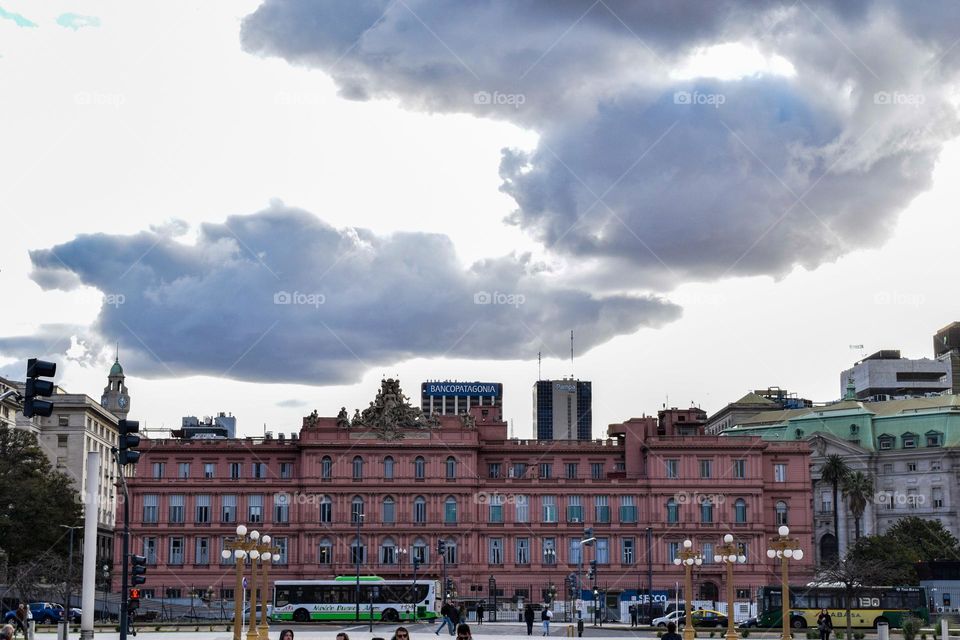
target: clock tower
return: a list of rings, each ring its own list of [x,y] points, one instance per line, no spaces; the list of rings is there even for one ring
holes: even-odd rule
[[[130,408],[130,397],[125,382],[125,376],[117,355],[114,363],[111,368],[108,377],[108,383],[103,392],[101,399],[101,405],[120,419],[126,418]]]

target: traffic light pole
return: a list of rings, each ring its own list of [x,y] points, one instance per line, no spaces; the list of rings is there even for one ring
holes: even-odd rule
[[[118,465],[118,472],[124,499],[122,545],[121,597],[120,602],[120,640],[127,640],[129,615],[128,610],[128,599],[129,583],[128,568],[130,552],[129,548],[130,530],[129,495],[122,467],[119,460],[119,451],[114,448],[113,453]]]

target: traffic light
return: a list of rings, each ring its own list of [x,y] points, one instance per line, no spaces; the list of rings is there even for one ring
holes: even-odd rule
[[[135,588],[131,588],[129,591],[128,605],[127,609],[129,613],[137,610],[139,606],[140,598],[140,589]]]
[[[135,449],[140,443],[140,437],[136,435],[139,431],[139,425],[138,421],[128,420],[120,420],[118,426],[119,435],[118,454],[120,465],[133,464],[138,463],[140,456],[140,452]]]
[[[145,575],[147,570],[146,566],[147,562],[145,556],[130,554],[130,583],[135,586],[145,583],[146,579]],[[135,591],[139,594],[139,589],[131,589],[131,594]]]
[[[590,561],[590,566],[588,574],[588,578],[592,580],[596,577],[597,564],[597,560]]]
[[[446,592],[448,595],[454,593],[454,590],[453,579],[448,577],[446,580],[446,584],[445,586]]]
[[[23,415],[28,418],[34,416],[49,417],[55,405],[50,401],[36,399],[37,396],[47,397],[52,395],[54,391],[54,383],[49,380],[39,379],[43,377],[54,377],[56,370],[56,363],[30,358],[27,364],[27,377],[25,385],[23,408]]]
[[[446,550],[446,542],[443,540],[439,540],[437,545],[438,553],[442,558],[445,554]]]

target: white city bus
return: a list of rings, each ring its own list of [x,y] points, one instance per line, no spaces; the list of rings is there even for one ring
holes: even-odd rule
[[[274,585],[274,599],[271,620],[300,622],[317,621],[356,621],[357,609],[357,576],[340,576],[330,580],[308,580],[276,581]],[[386,580],[377,576],[361,576],[359,588],[360,620],[369,621],[372,612],[373,619],[391,622],[420,619],[432,620],[438,617],[436,599],[439,587],[437,581],[426,579],[414,580]]]

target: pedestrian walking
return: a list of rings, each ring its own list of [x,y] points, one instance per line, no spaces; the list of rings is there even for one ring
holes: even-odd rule
[[[553,615],[548,605],[544,605],[542,611],[541,617],[543,629],[543,636],[550,636],[550,621]]]
[[[485,610],[484,606],[481,601],[477,606],[476,609],[477,624],[482,626]]]
[[[435,630],[435,635],[439,635],[440,631],[446,627],[449,627],[449,635],[454,635],[455,631],[455,624],[453,620],[454,616],[456,616],[456,610],[449,602],[442,605],[440,612],[442,616],[440,626]]]
[[[16,625],[17,629],[14,630],[14,634],[18,628],[22,632],[26,639],[28,633],[27,630],[27,623],[29,619],[29,609],[26,604],[20,603],[17,608],[12,620]]]
[[[528,603],[525,607],[523,615],[523,618],[526,624],[527,630],[527,635],[530,636],[532,635],[532,631],[535,615],[531,604]]]
[[[833,628],[832,619],[826,608],[823,608],[818,616],[817,623],[820,639],[821,640],[829,640]]]

